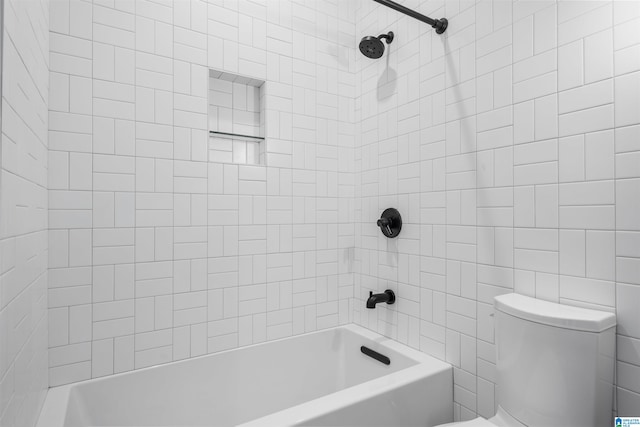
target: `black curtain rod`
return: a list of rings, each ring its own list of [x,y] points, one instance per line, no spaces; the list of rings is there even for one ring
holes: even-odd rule
[[[428,24],[433,27],[438,35],[444,33],[448,26],[448,22],[446,18],[437,19],[435,20],[412,10],[391,0],[373,0],[378,3],[393,9],[404,14],[412,17]]]

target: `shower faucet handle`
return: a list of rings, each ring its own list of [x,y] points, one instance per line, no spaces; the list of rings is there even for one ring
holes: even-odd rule
[[[393,208],[385,209],[380,218],[376,223],[384,235],[389,238],[394,238],[398,236],[401,230],[402,226],[402,219],[400,214],[397,209]]]
[[[392,234],[391,223],[391,221],[387,218],[380,218],[382,219],[378,219],[377,222],[378,227],[383,228],[385,228],[387,233],[385,234]]]

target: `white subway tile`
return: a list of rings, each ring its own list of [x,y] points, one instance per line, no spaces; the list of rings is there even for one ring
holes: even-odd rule
[[[617,76],[640,70],[640,44],[620,50],[614,52],[614,65],[615,75]]]
[[[555,50],[551,50],[522,61],[515,63],[513,67],[513,77],[514,83],[517,83],[550,73],[557,70],[557,54]]]
[[[610,79],[599,82],[585,85],[578,88],[560,92],[559,97],[559,114],[563,114],[586,109],[612,103],[614,94],[613,87],[613,80]]]
[[[559,184],[560,196],[560,206],[582,206],[605,205],[613,205],[615,202],[614,181],[595,181],[597,182],[574,183]]]
[[[553,184],[551,185],[535,186],[535,205],[536,227],[552,227],[554,228],[558,226],[558,197],[558,186]]]
[[[637,95],[640,91],[640,72],[635,72],[631,74],[615,77],[615,123],[616,127],[636,124],[640,123],[640,99]]]
[[[523,165],[556,161],[558,156],[558,148],[557,139],[525,144],[520,144],[514,147],[514,159],[513,161],[514,165]]]
[[[636,151],[640,151],[640,145],[638,136],[640,136],[640,126],[631,126],[618,129],[617,128],[615,132],[616,148],[616,153]]]
[[[581,181],[585,179],[585,147],[583,134],[574,136],[559,139],[559,182],[566,182]]]
[[[557,71],[552,71],[545,74],[538,75],[523,81],[514,84],[513,95],[514,102],[520,102],[551,94],[557,91]],[[539,65],[551,69],[557,69],[556,63],[552,62]],[[549,61],[546,57],[544,61]],[[524,70],[522,74],[526,74]]]
[[[618,360],[621,361],[631,363],[635,363],[636,361],[637,354],[640,349],[640,340],[628,337],[622,336],[617,337],[618,349]]]
[[[514,188],[514,225],[522,227],[535,226],[535,206],[534,189],[533,185],[528,187],[518,187]]]
[[[92,338],[92,307],[88,304],[80,305],[69,307],[69,342],[73,343],[90,341]]]
[[[514,61],[518,61],[533,56],[534,48],[534,16],[530,15],[514,23],[513,28],[513,39]]]
[[[48,344],[50,348],[68,344],[69,342],[69,327],[68,320],[69,322],[68,308],[65,307],[55,308],[56,309],[50,308],[48,311],[48,323],[51,330],[48,339]]]
[[[615,271],[615,233],[612,231],[587,231],[586,238],[586,271],[587,277],[608,280],[615,280],[616,276]]]
[[[62,2],[57,2],[51,5],[50,12],[50,30],[53,31],[64,34],[69,34],[70,18],[70,2],[66,1],[60,1]]]
[[[555,48],[557,44],[557,9],[556,5],[552,4],[547,8],[543,9],[535,14],[534,29],[534,53],[536,54]]]
[[[609,104],[574,112],[560,115],[559,120],[559,132],[560,136],[566,136],[602,130],[612,128],[614,124],[614,110],[613,105]]]
[[[519,249],[531,249],[535,250],[558,251],[558,231],[549,229],[531,228],[523,229],[519,228],[514,230],[515,231],[514,238],[514,246]]]
[[[558,100],[555,94],[542,98],[535,99],[535,136],[536,140],[540,140],[550,138],[558,137],[558,122],[557,118],[558,108]]]
[[[514,142],[517,144],[525,142],[529,142],[534,140],[535,118],[534,101],[530,101],[528,102],[519,103],[514,105],[514,126],[513,130],[514,138]]]
[[[586,273],[586,247],[585,232],[582,230],[560,230],[559,240],[560,248],[560,274],[567,275],[584,277]]]
[[[92,356],[91,367],[92,365],[92,378],[95,378],[112,374],[114,373],[114,339],[107,339],[105,340],[97,340],[92,342],[91,350]]]
[[[558,274],[558,252],[534,250],[516,249],[514,251],[514,268],[553,274]]]
[[[616,180],[616,214],[615,223],[618,230],[640,230],[640,179]]]
[[[621,153],[616,155],[615,160],[616,178],[637,178],[639,175],[640,156],[640,152],[630,152],[628,153]]]
[[[585,83],[589,83],[613,77],[613,68],[614,64],[609,60],[602,60],[605,58],[611,58],[613,55],[613,31],[610,29],[592,35],[584,39],[584,71]]]
[[[612,130],[602,132],[587,134],[585,140],[585,154],[586,180],[611,179],[614,177],[615,162],[614,164],[614,134]]]
[[[111,45],[100,43],[93,43],[93,78],[112,81],[115,80],[115,69],[114,65],[115,59],[115,47]]]
[[[71,383],[89,379],[91,378],[91,362],[89,361],[82,362],[51,368],[49,372],[49,385],[54,386]]]
[[[581,86],[584,82],[584,78],[585,70],[583,66],[584,62],[583,39],[558,47],[558,90],[564,90]]]
[[[68,345],[52,348],[49,351],[49,367],[54,367],[67,365],[91,360],[91,343],[79,343],[77,344]]]
[[[640,286],[623,284],[618,283],[616,286],[616,303],[617,329],[618,333],[634,338],[640,338],[640,312],[636,309],[640,301]]]
[[[517,166],[514,167],[514,181],[515,185],[547,184],[557,182],[558,170],[558,162],[554,161],[549,161],[551,162],[539,163]]]
[[[616,220],[615,215],[615,210],[614,206],[608,205],[603,205],[599,206],[561,206],[559,209],[559,224],[561,228],[572,229],[585,229],[610,230],[614,228]]]
[[[640,23],[640,18],[636,14],[635,19],[622,23],[617,24],[614,28],[615,49],[617,50],[625,48],[634,45],[640,44],[640,37],[637,32],[637,28]]]
[[[50,51],[61,54],[83,58],[92,58],[92,45],[90,41],[57,33],[50,33]]]

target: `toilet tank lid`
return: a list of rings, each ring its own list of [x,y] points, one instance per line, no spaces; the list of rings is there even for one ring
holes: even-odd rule
[[[551,326],[574,330],[593,332],[601,332],[616,325],[616,319],[613,313],[554,303],[518,294],[512,293],[494,297],[494,305],[495,309],[507,314],[526,320]]]

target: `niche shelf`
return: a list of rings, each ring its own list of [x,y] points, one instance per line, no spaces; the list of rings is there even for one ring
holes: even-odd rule
[[[209,69],[208,119],[209,125],[208,158],[210,162],[263,165],[265,160],[264,115],[264,81],[229,73]]]

